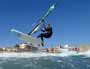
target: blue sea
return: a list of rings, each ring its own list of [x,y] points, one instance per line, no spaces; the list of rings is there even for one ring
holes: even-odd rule
[[[20,53],[10,52],[6,52],[0,53],[0,69],[90,69],[90,51],[86,51],[88,52],[77,53],[73,52],[56,53],[43,53],[39,52],[35,53],[25,52]]]

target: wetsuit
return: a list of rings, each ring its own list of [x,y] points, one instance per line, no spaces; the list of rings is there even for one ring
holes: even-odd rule
[[[43,29],[40,30],[44,33],[41,33],[41,34],[37,36],[37,38],[41,38],[42,44],[42,46],[44,46],[44,42],[43,38],[50,38],[51,37],[53,32],[52,31],[52,27],[50,26],[46,27],[45,26],[43,31]]]

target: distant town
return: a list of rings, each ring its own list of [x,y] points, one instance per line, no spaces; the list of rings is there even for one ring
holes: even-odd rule
[[[90,46],[88,45],[75,46],[71,46],[65,45],[63,46],[59,45],[54,47],[44,48],[34,47],[34,46],[23,43],[19,44],[14,45],[16,46],[10,47],[0,48],[0,52],[37,52],[38,51],[43,52],[54,53],[58,53],[62,52],[62,50],[75,51],[78,53],[79,52],[83,52],[89,50],[90,50]]]

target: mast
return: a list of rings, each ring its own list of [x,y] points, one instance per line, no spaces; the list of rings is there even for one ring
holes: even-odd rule
[[[30,35],[38,31],[42,24],[43,25],[45,23],[45,19],[54,11],[59,2],[60,1],[62,0],[58,0],[57,2],[50,6],[46,13],[45,14],[39,21],[32,29],[28,34],[29,35]]]

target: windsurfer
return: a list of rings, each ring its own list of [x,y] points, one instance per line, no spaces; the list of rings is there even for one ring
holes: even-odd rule
[[[43,25],[45,26],[41,29],[42,33],[37,36],[37,38],[41,38],[41,45],[44,46],[44,39],[42,38],[50,38],[52,35],[53,34],[51,25],[49,23],[47,26]]]

